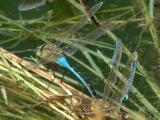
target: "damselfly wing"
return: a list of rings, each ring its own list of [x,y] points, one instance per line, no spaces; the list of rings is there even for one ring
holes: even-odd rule
[[[68,30],[64,33],[63,32],[62,36],[69,37],[82,28],[90,22],[90,20],[89,19],[96,14],[98,10],[102,7],[103,3],[104,2],[101,2],[96,4],[92,7],[91,7],[85,15],[85,16],[82,17],[78,23],[74,25]],[[58,41],[57,40],[54,44],[57,46],[60,46],[62,42]]]
[[[97,28],[91,32],[89,33],[84,37],[76,43],[75,42],[71,44],[68,46],[64,46],[63,49],[65,54],[69,56],[74,54],[78,49],[79,48],[81,47],[79,46],[83,46],[87,45],[87,43],[96,41],[96,40],[105,34],[107,33],[100,27],[99,27]],[[118,25],[118,24],[109,23],[111,24],[104,24],[103,27],[104,28],[107,30],[113,31],[111,30],[115,29]],[[83,42],[84,40],[84,44]],[[71,46],[73,47],[70,47]]]
[[[39,61],[43,64],[46,64],[51,62],[56,63],[61,66],[67,68],[69,70],[83,83],[90,93],[93,98],[95,93],[93,90],[95,90],[82,78],[80,74],[73,69],[73,66],[72,68],[63,54],[63,49],[60,49],[58,45],[60,45],[61,44],[59,41],[57,46],[56,44],[44,45],[43,45],[39,47],[35,50],[33,50],[37,53],[35,54],[41,58]],[[72,32],[72,34],[81,28],[88,23],[87,20],[88,22],[88,17],[92,16],[93,15],[99,10],[102,5],[102,3],[99,3],[97,4],[90,9],[88,13],[89,13],[88,16],[82,17],[82,18],[78,24],[72,27],[75,29],[72,29],[68,32],[67,33],[71,34]],[[69,48],[68,46],[67,48]]]
[[[35,50],[37,55],[42,59],[38,60],[43,64],[49,63],[50,62],[54,62],[61,66],[66,68],[72,72],[77,78],[81,80],[81,81],[86,87],[92,96],[93,96],[93,93],[91,88],[89,84],[82,78],[80,74],[73,69],[68,62],[64,54],[65,52],[68,55],[73,55],[77,50],[77,49],[72,47],[76,45],[76,43],[73,43],[70,47],[70,45],[65,46],[61,49],[59,48],[60,42],[57,43],[59,44],[43,45],[39,47]],[[85,37],[84,37],[88,42],[91,41],[91,42],[96,40],[97,38],[101,36],[105,33],[104,30],[102,30],[105,28],[109,30],[113,29],[115,27],[112,23],[112,25],[108,24],[110,25],[106,24],[108,25],[103,25],[103,29],[101,27],[97,28],[97,29],[90,33]],[[79,21],[80,24],[76,25],[76,29],[72,29],[71,32],[72,33],[74,33],[75,32],[86,24],[88,23],[86,18],[87,18],[94,15],[95,14],[97,10],[99,10],[102,5],[102,3],[99,3],[97,4],[91,8],[88,12],[89,13],[87,17],[85,17]],[[86,45],[87,44],[82,44],[82,46]],[[111,26],[110,27],[110,28],[107,27]]]

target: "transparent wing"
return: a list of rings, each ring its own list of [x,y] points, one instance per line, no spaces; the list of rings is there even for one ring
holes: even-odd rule
[[[100,27],[96,28],[96,29],[85,36],[82,40],[84,40],[88,42],[92,42],[96,40],[100,37],[106,33],[104,29],[109,30],[115,29],[114,28],[118,25],[116,24],[111,24],[113,23],[109,24],[103,25],[103,30],[102,27]],[[84,46],[87,44],[85,43],[73,43],[73,44],[65,46],[66,47],[62,48],[64,52],[68,55],[73,55],[78,49],[77,50],[78,46],[82,45],[80,46]]]
[[[86,15],[80,19],[80,20],[77,24],[72,26],[71,29],[70,29],[63,34],[64,35],[67,37],[68,37],[74,34],[74,33],[82,28],[90,22],[89,19],[91,16],[95,15],[96,12],[101,8],[103,3],[101,2],[99,3],[98,3],[89,9],[88,13],[86,13]],[[57,46],[60,46],[61,44],[61,42],[60,41],[56,41],[54,44]]]
[[[95,5],[90,9],[89,9],[88,13],[85,13],[88,15],[81,18],[79,23],[74,26],[68,31],[66,32],[67,36],[68,34],[71,35],[78,30],[84,26],[89,22],[88,19],[89,18],[94,15],[95,15],[96,12],[101,8],[102,4],[102,2],[99,3]],[[45,58],[38,60],[41,62],[39,63],[45,64],[52,61],[46,60],[44,60],[46,59]],[[58,48],[61,44],[61,42],[55,42],[54,46],[56,46]],[[53,55],[49,54],[49,55],[45,57],[47,58],[53,58]],[[96,33],[92,33],[91,35],[88,35],[88,37],[85,38],[91,39],[92,35]],[[96,30],[95,32],[97,32]]]
[[[90,18],[95,15],[100,8],[101,8],[103,3],[101,2],[99,3],[98,3],[89,9],[88,13],[86,13],[86,15],[80,19],[80,22],[72,28],[69,32],[71,34],[72,34],[80,29],[90,22]]]

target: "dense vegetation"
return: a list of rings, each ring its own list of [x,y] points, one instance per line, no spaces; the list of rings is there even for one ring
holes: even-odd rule
[[[40,5],[27,10],[32,4],[28,4],[24,7],[22,1],[10,0],[1,0],[0,3],[0,84],[1,91],[0,108],[0,120],[14,119],[35,120],[66,119],[95,119],[99,120],[106,119],[116,119],[155,120],[160,120],[160,39],[160,26],[159,22],[160,10],[160,4],[159,0],[130,0],[126,1],[120,0],[62,0],[38,0],[34,4]],[[71,66],[78,70],[97,92],[96,98],[92,98],[85,87],[81,83],[67,68],[48,63],[43,66],[35,53],[36,48],[42,45],[49,45],[53,43],[59,45],[60,41],[62,43],[59,47],[65,50],[66,45],[72,46],[72,48],[77,49],[76,53],[73,55],[68,54],[69,52],[64,51]],[[127,78],[130,73],[130,66],[135,50],[138,55],[137,66],[137,70],[129,96],[129,100],[124,100],[125,94],[127,87]],[[122,42],[122,54],[121,59],[117,62],[115,66],[112,64],[113,54],[115,50],[115,43],[119,37]],[[106,96],[107,93],[103,93],[104,87],[109,85],[110,95]],[[108,82],[117,77],[115,85]],[[99,4],[99,8],[94,6]]]

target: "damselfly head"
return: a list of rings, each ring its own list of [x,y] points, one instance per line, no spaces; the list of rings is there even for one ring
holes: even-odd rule
[[[53,44],[49,44],[51,45],[42,45],[37,48],[35,52],[37,56],[41,58],[46,58],[47,60],[49,56],[51,58],[56,57],[62,54],[62,50],[59,49],[61,48],[59,48]]]
[[[46,46],[44,45],[40,45],[42,46],[37,47],[36,51],[35,49],[35,53],[38,57],[42,58],[40,57],[44,55],[42,54],[46,51],[43,49],[46,49]]]

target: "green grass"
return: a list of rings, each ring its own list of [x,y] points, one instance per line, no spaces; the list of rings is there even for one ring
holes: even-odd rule
[[[128,58],[130,58],[133,51],[137,51],[139,56],[137,70],[135,78],[133,82],[133,88],[128,101],[124,101],[121,103],[112,104],[106,108],[109,109],[116,106],[118,110],[112,111],[109,117],[116,117],[114,119],[118,119],[114,113],[118,113],[120,111],[126,115],[131,119],[160,120],[160,83],[158,75],[159,71],[158,67],[160,64],[158,51],[160,42],[159,41],[160,25],[156,24],[158,19],[156,15],[159,14],[158,8],[159,4],[157,1],[149,0],[150,1],[140,0],[123,2],[115,1],[104,1],[102,8],[96,13],[98,19],[102,24],[102,26],[108,24],[115,25],[112,30],[109,30],[104,27],[100,27],[98,31],[91,35],[89,34],[98,28],[91,22],[74,33],[68,32],[69,29],[74,29],[72,26],[78,24],[79,20],[86,14],[83,8],[77,1],[71,0],[67,1],[54,1],[52,5],[49,5],[49,9],[45,8],[47,5],[39,9],[39,14],[33,13],[29,11],[21,13],[21,17],[16,12],[17,17],[13,18],[2,9],[4,14],[0,14],[0,46],[2,47],[0,50],[0,82],[1,88],[0,111],[0,119],[4,120],[11,119],[24,119],[28,120],[37,119],[80,119],[81,113],[77,107],[79,104],[83,106],[84,99],[87,99],[91,105],[95,102],[87,96],[87,93],[78,80],[70,73],[66,70],[63,70],[65,74],[63,82],[61,83],[62,72],[56,70],[48,71],[38,63],[36,55],[32,52],[17,52],[20,51],[25,51],[28,49],[34,49],[40,45],[45,44],[49,44],[56,40],[63,42],[63,45],[69,44],[79,50],[74,56],[68,56],[69,61],[73,67],[77,69],[92,83],[96,90],[99,99],[103,98],[103,89],[105,84],[104,80],[106,80],[109,73],[111,59],[114,49],[114,45],[117,38],[121,38],[123,43],[123,48],[122,59],[120,65],[120,69],[115,71],[120,82],[124,81],[126,83],[127,79],[122,74]],[[14,53],[20,57],[18,57],[5,51],[6,48],[9,52],[18,51]],[[71,93],[76,96],[71,99],[70,96],[65,95]],[[48,86],[49,81],[54,83]],[[95,4],[99,2],[97,1],[89,4]],[[60,7],[61,2],[66,3]],[[82,47],[79,43],[87,45]],[[103,32],[103,35],[99,36],[97,35]],[[116,90],[116,86],[111,86]],[[105,103],[100,103],[103,105],[108,105]],[[72,106],[75,110],[70,109]],[[120,109],[116,104],[120,105]],[[94,38],[97,41],[93,41]],[[54,96],[60,96],[58,98]]]

